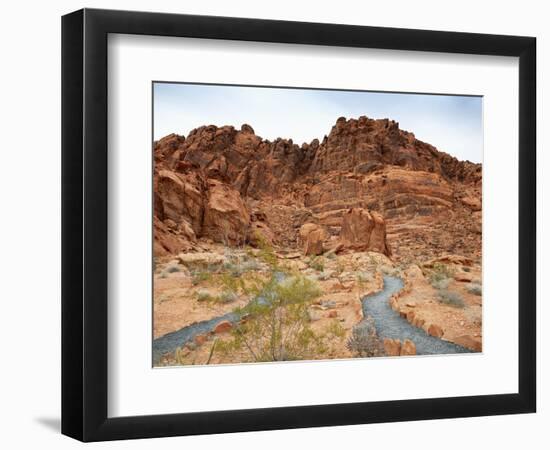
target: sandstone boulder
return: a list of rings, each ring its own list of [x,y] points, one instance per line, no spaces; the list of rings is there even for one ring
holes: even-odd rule
[[[299,238],[305,255],[313,255],[311,256],[321,255],[324,251],[324,241],[328,238],[328,234],[322,226],[312,223],[307,223],[302,225],[299,232]]]
[[[371,251],[381,253],[390,256],[391,254],[386,241],[386,229],[385,222],[381,215],[375,212],[371,212],[362,208],[352,208],[343,213],[342,225],[340,235],[341,242],[345,248],[357,251]]]
[[[214,331],[215,334],[218,334],[227,332],[231,330],[233,326],[230,321],[221,321],[215,326]]]
[[[408,339],[405,339],[402,344],[401,347],[400,354],[401,356],[405,356],[416,355],[416,348],[415,343]]]
[[[384,350],[386,355],[389,356],[399,356],[401,352],[401,343],[399,339],[395,339],[385,338],[383,342]]]
[[[429,335],[439,338],[443,336],[444,332],[442,328],[439,325],[435,324],[431,324],[428,328],[427,332],[428,332]]]

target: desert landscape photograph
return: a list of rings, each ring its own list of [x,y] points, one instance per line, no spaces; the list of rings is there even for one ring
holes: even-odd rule
[[[483,140],[482,97],[472,96],[153,82],[153,284],[152,363],[154,367],[209,365],[481,353],[482,349],[482,174]]]

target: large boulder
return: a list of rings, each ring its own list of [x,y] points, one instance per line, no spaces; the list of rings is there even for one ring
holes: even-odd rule
[[[324,251],[324,242],[329,236],[326,230],[320,225],[312,223],[307,223],[302,225],[299,232],[299,239],[303,249],[304,254],[314,256],[321,255]]]
[[[390,257],[391,253],[386,241],[386,227],[384,219],[380,214],[361,208],[352,208],[343,213],[342,225],[340,235],[341,242],[344,248],[351,249],[357,251],[371,251],[381,253]]]

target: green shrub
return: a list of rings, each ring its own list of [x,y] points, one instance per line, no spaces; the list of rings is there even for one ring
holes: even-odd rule
[[[206,281],[210,281],[212,278],[212,274],[208,271],[200,270],[196,270],[191,273],[192,277],[192,284],[196,286],[197,285],[201,283]]]
[[[216,301],[222,303],[230,303],[235,301],[238,299],[238,295],[233,291],[224,291],[217,297]]]
[[[196,294],[197,298],[197,301],[202,302],[209,302],[214,300],[214,297],[207,291],[203,290],[199,290]]]
[[[455,292],[445,291],[447,290],[443,290],[439,292],[439,298],[440,302],[454,307],[463,308],[465,305],[464,301],[461,295]]]
[[[180,272],[180,267],[176,265],[171,265],[165,269],[167,273],[173,273]]]
[[[316,256],[310,258],[307,263],[309,267],[319,272],[323,272],[325,267],[324,262],[324,258],[321,256]]]
[[[454,276],[455,271],[447,265],[437,262],[435,262],[428,276],[429,280],[433,287],[437,289],[446,289],[451,280]],[[443,287],[437,287],[441,285]]]
[[[271,278],[262,282],[257,289],[258,296],[263,301],[252,301],[246,306],[235,311],[247,319],[236,324],[232,331],[232,339],[228,341],[218,344],[217,350],[226,354],[238,350],[245,350],[253,361],[272,361],[295,360],[303,359],[317,355],[323,343],[321,339],[310,329],[308,308],[312,301],[322,293],[315,282],[303,276],[289,276],[280,283],[274,272]]]
[[[360,283],[367,283],[372,281],[373,279],[372,275],[371,274],[367,272],[361,271],[362,272],[357,272],[356,277],[357,281]]]

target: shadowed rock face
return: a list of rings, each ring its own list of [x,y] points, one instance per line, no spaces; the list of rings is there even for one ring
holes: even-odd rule
[[[285,247],[303,248],[299,230],[305,224],[315,224],[324,230],[311,237],[311,253],[318,253],[321,248],[355,248],[372,249],[399,258],[417,257],[419,253],[434,256],[444,253],[460,253],[478,256],[481,248],[481,165],[460,161],[415,138],[413,134],[399,129],[398,123],[387,119],[375,120],[363,116],[357,119],[340,118],[320,143],[318,139],[297,146],[291,139],[265,140],[255,134],[253,128],[245,123],[239,130],[231,126],[201,126],[185,137],[171,134],[154,143],[154,177],[155,255],[160,256],[194,248],[197,240],[208,239],[233,245],[258,242],[258,236]],[[344,222],[348,213],[362,223],[353,234]],[[374,239],[368,232],[370,217],[377,225]]]

